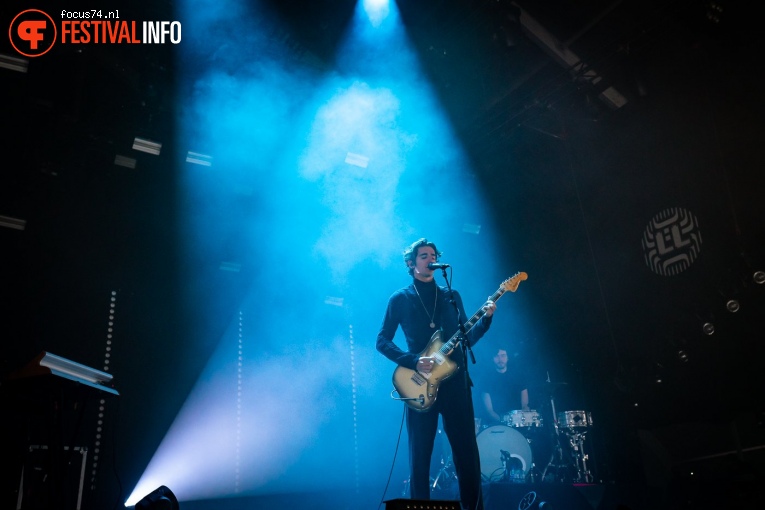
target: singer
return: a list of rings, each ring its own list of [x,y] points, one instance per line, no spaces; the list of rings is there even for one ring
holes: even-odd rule
[[[406,419],[409,443],[410,479],[410,498],[423,500],[430,499],[430,466],[440,413],[443,421],[443,427],[450,444],[459,487],[462,506],[467,510],[483,510],[479,454],[475,434],[474,412],[471,395],[472,384],[464,367],[466,362],[461,348],[456,348],[448,356],[459,365],[458,371],[440,385],[437,399],[431,408],[425,412],[406,407]],[[411,284],[396,291],[390,296],[376,343],[377,350],[393,362],[427,375],[436,361],[433,357],[419,357],[434,333],[440,328],[448,339],[457,332],[459,323],[454,305],[450,301],[448,288],[437,286],[434,280],[434,269],[429,265],[436,263],[441,254],[434,243],[422,238],[407,247],[403,254],[404,263],[413,279]],[[489,300],[484,315],[467,334],[467,340],[472,347],[490,327],[496,305]],[[406,352],[392,341],[399,325],[403,331],[407,345]],[[459,292],[453,290],[453,296],[463,322],[467,319]]]

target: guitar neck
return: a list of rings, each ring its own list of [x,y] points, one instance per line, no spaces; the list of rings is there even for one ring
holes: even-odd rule
[[[465,334],[467,334],[474,326],[486,313],[486,310],[482,305],[465,324]],[[440,350],[445,354],[454,349],[459,342],[461,332],[457,331],[443,346]],[[495,302],[505,293],[505,289],[501,286],[493,295],[488,298],[488,300]]]
[[[486,313],[486,309],[482,306],[468,321],[465,325],[466,329],[466,332],[470,331],[477,321],[481,319]],[[493,295],[489,297],[487,301],[491,301],[496,302],[505,292],[505,288],[499,288]]]

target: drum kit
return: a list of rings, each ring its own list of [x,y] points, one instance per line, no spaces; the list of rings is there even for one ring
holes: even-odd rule
[[[556,412],[552,399],[552,427],[548,427],[542,415],[536,410],[513,410],[503,415],[500,424],[482,426],[480,419],[476,418],[476,439],[479,451],[482,478],[484,482],[534,483],[539,482],[592,483],[594,478],[588,463],[590,456],[585,450],[585,440],[594,425],[591,412],[580,410]],[[451,459],[448,453],[441,458],[437,474],[431,478],[432,491],[454,490],[456,477]]]
[[[578,483],[592,483],[593,476],[588,466],[589,454],[585,452],[585,442],[586,436],[593,424],[591,412],[578,410],[555,413],[551,433],[545,428],[545,421],[537,410],[524,411],[515,410],[503,415],[501,424],[482,428],[476,438],[479,450],[482,478],[488,482],[500,481],[518,483],[552,481]]]

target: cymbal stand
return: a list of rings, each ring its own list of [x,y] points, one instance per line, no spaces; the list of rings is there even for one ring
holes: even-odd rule
[[[549,461],[541,474],[540,481],[544,481],[549,468],[554,467],[556,470],[556,479],[560,479],[557,481],[564,481],[561,476],[560,468],[565,467],[565,463],[563,461],[563,452],[560,439],[560,435],[561,435],[553,396],[551,395],[550,400],[555,436],[555,441],[554,448]],[[555,464],[556,457],[557,455],[557,461]]]
[[[456,478],[456,475],[452,469],[452,464],[451,459],[449,462],[445,462],[442,455],[441,463],[441,467],[432,484],[431,485],[431,490],[434,491],[438,489],[443,490],[447,490],[452,489],[452,485]]]
[[[439,490],[444,491],[453,489],[456,478],[456,474],[452,458],[451,447],[445,434],[440,423],[437,434],[440,445],[440,468],[435,478],[431,478],[431,492]]]
[[[574,460],[577,474],[576,483],[592,483],[594,478],[587,466],[587,460],[589,460],[589,456],[584,452],[584,443],[586,431],[581,432],[577,431],[571,432],[567,431],[567,433],[572,452],[571,454]]]

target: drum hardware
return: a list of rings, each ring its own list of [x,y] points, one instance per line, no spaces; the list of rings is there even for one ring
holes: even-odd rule
[[[441,493],[442,494],[448,491],[450,498],[457,489],[457,476],[452,463],[450,462],[447,464],[442,466],[436,477],[429,477],[430,490],[431,494]],[[409,477],[404,480],[401,496],[407,499],[410,495],[410,489],[411,477]]]
[[[569,481],[566,468],[572,468],[575,474],[570,481],[574,483],[592,483],[594,478],[587,464],[590,456],[585,452],[584,445],[588,427],[592,425],[591,413],[580,411],[568,411],[555,415],[558,419],[554,420],[555,438],[554,451],[542,474],[542,478],[544,482],[548,469],[555,468],[555,480],[562,482]],[[565,462],[561,440],[564,435],[568,443],[570,461]],[[574,415],[583,419],[573,420]],[[554,410],[554,401],[551,400],[551,404]]]
[[[560,426],[565,429],[581,429],[593,426],[591,413],[583,410],[576,410],[574,411],[566,411],[558,414],[558,420],[561,425]]]
[[[438,459],[438,463],[437,467],[432,461],[429,481],[431,494],[447,491],[453,492],[455,490],[457,478],[452,457],[452,449],[447,437],[443,429],[443,423],[439,417],[439,423],[434,443],[433,459]]]
[[[456,474],[453,469],[449,469],[445,466],[440,470],[435,479],[432,479],[431,492],[453,490],[457,481]]]
[[[503,472],[502,481],[508,481],[514,483],[525,483],[526,474],[523,469],[523,464],[515,458],[508,452],[504,450],[500,450],[501,462],[504,470]]]
[[[587,431],[579,432],[574,432],[567,430],[566,434],[568,437],[571,450],[571,456],[573,459],[577,475],[574,483],[592,483],[594,478],[587,465],[587,461],[589,460],[589,455],[584,450],[584,444],[585,436]]]
[[[445,491],[450,489],[453,487],[450,485],[442,485],[444,479],[439,480],[429,476],[430,492],[434,495],[440,491]],[[411,493],[410,491],[411,477],[407,477],[403,482],[403,485],[401,493],[401,498],[409,498]],[[456,474],[455,476],[455,482],[456,480]]]
[[[553,396],[551,391],[550,396],[550,402],[553,420],[554,440],[553,451],[548,462],[541,475],[541,479],[543,482],[546,478],[547,473],[550,468],[555,468],[556,476],[555,475],[556,480],[562,481],[560,468],[564,467],[562,447],[560,441],[560,429],[555,408],[555,404]],[[547,382],[550,383],[549,372]],[[553,463],[556,461],[557,456],[557,463]]]
[[[592,426],[592,418],[590,413],[585,411],[574,411],[556,412],[552,389],[550,395],[550,403],[553,420],[554,439],[553,450],[549,460],[542,473],[541,477],[542,481],[546,480],[548,470],[554,470],[554,480],[561,482],[588,483],[593,482],[593,477],[587,465],[590,456],[584,452],[584,442],[588,427]],[[563,444],[567,444],[570,454],[570,459],[565,459]],[[567,383],[551,383],[557,386],[564,385]],[[547,382],[550,383],[549,372]]]
[[[552,452],[549,460],[541,474],[541,481],[545,481],[549,470],[554,470],[554,481],[564,482],[567,481],[565,468],[567,467],[567,463],[564,460],[563,450],[560,439],[560,433],[556,423],[555,426],[555,438]]]
[[[448,461],[445,461],[442,456],[441,463],[441,467],[434,480],[432,478],[431,491],[444,490],[448,490],[453,489],[454,485],[457,481],[457,478],[453,463],[450,456]]]
[[[587,463],[589,456],[584,450],[584,443],[588,429],[593,423],[591,413],[583,410],[576,410],[572,411],[565,411],[558,414],[558,419],[568,440],[571,451],[571,457],[573,461],[576,472],[575,483],[591,483],[593,480],[593,476],[588,468]]]

